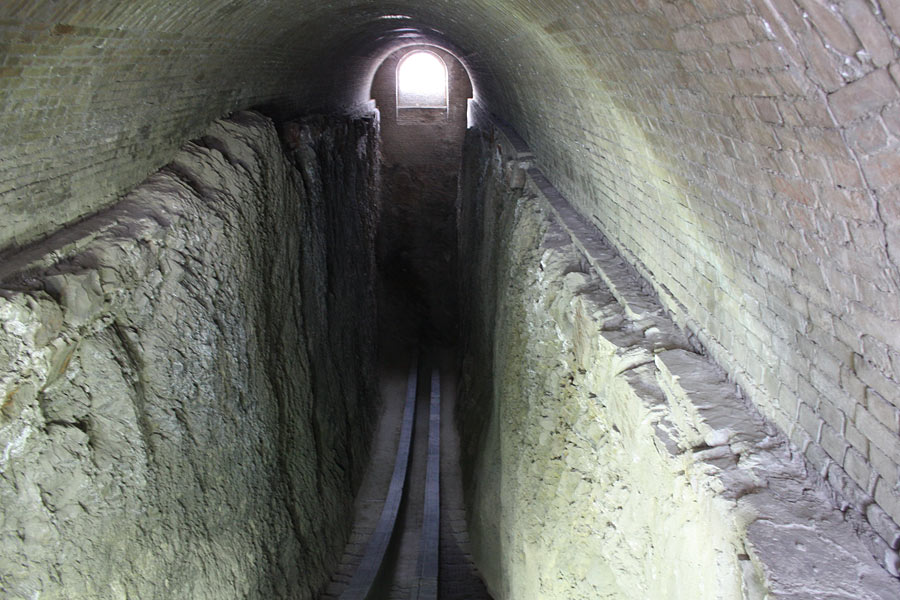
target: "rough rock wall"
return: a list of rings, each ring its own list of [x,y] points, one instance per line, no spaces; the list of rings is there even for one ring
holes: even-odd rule
[[[838,511],[821,481],[811,476],[785,436],[755,410],[718,367],[697,352],[615,250],[569,207],[535,168],[524,174],[515,151],[493,131],[471,131],[467,140],[460,198],[460,260],[471,268],[463,272],[463,375],[459,417],[473,553],[495,599],[665,599],[895,598],[900,587],[873,558],[873,551],[896,573],[897,557],[859,515]]]
[[[313,598],[344,546],[355,487],[367,454],[367,427],[375,398],[373,360],[374,311],[372,252],[377,176],[375,120],[315,119],[287,126],[288,158],[271,121],[256,113],[241,113],[216,123],[116,206],[20,256],[18,264],[5,264],[0,301],[0,507],[0,594],[5,598],[198,598]]]

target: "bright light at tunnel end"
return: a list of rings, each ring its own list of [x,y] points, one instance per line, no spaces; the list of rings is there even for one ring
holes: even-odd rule
[[[398,107],[443,108],[447,106],[447,70],[441,59],[433,53],[425,51],[418,51],[412,53],[403,59],[399,66],[397,75]]]

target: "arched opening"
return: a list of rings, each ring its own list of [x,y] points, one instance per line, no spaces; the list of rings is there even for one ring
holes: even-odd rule
[[[397,70],[396,85],[398,110],[409,108],[442,109],[446,110],[448,106],[448,70],[442,59],[431,51],[417,50],[409,54],[400,61]]]

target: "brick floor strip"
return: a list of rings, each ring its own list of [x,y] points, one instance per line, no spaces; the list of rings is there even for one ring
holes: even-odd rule
[[[415,417],[418,365],[417,359],[413,358],[408,377],[406,400],[394,468],[388,492],[381,515],[375,530],[367,544],[362,561],[353,576],[347,588],[340,596],[341,600],[366,600],[371,592],[373,584],[381,569],[385,554],[393,534],[407,476],[413,428]]]
[[[410,600],[437,600],[440,530],[440,457],[441,441],[440,430],[441,426],[440,411],[440,373],[438,367],[432,370],[431,385],[427,464],[426,471],[425,498],[422,529],[416,573],[417,580]]]

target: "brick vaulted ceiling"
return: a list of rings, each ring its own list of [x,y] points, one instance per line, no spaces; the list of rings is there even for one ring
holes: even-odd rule
[[[899,0],[864,0],[455,0],[407,1],[171,0],[95,1],[5,0],[0,7],[0,247],[25,244],[115,201],[116,197],[167,161],[175,149],[219,115],[256,105],[287,112],[350,107],[367,98],[373,64],[387,46],[417,36],[451,47],[471,69],[481,103],[512,124],[530,144],[548,176],[650,279],[679,320],[694,330],[762,409],[790,434],[814,465],[862,493],[899,521],[900,403],[900,198]]]

